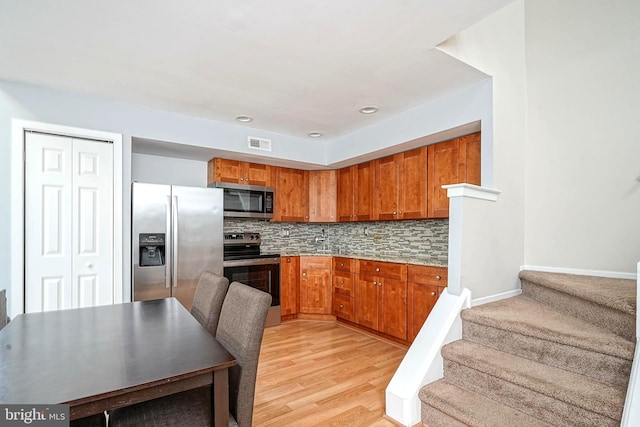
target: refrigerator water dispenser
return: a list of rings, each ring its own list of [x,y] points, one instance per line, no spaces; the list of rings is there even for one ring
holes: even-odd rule
[[[165,233],[139,233],[139,252],[140,256],[139,265],[140,267],[159,266],[165,265]]]

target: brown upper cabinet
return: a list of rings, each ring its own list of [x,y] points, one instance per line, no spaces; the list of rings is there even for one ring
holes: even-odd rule
[[[310,171],[309,174],[309,222],[336,222],[336,212],[337,184],[336,182],[337,170],[327,170],[325,171]]]
[[[222,182],[244,184],[266,186],[273,186],[273,181],[274,167],[269,165],[259,164],[233,160],[218,158],[213,158],[208,163],[208,184],[215,182]]]
[[[423,219],[427,217],[427,147],[416,149],[375,160],[375,187],[377,192],[374,207],[374,219],[383,220],[406,219]]]
[[[276,185],[275,196],[276,200],[273,221],[294,222],[308,222],[309,218],[309,171],[289,168],[276,167]]]
[[[370,161],[356,165],[341,169],[337,171],[337,219],[339,222],[362,221],[369,221],[373,220],[374,180],[374,171],[375,161]]]
[[[428,218],[445,218],[449,216],[449,201],[446,190],[441,188],[442,185],[461,183],[467,183],[480,185],[480,132],[463,137],[457,138],[428,146],[428,181],[429,189]]]

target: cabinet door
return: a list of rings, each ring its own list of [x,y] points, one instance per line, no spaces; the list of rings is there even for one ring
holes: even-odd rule
[[[353,322],[354,320],[354,308],[353,304],[354,298],[339,294],[334,294],[333,299],[333,314],[337,317]]]
[[[302,222],[308,221],[308,171],[295,169],[278,167],[276,170],[276,201],[274,219],[277,221]]]
[[[409,294],[408,297],[408,337],[409,341],[413,341],[417,335],[428,316],[435,305],[439,296],[439,290],[445,288],[431,285],[409,282],[408,287]]]
[[[340,222],[348,222],[354,220],[354,183],[355,173],[357,166],[353,166],[337,170],[337,179],[337,220]]]
[[[208,176],[213,175],[213,182],[245,183],[244,180],[244,162],[233,160],[218,158],[214,158],[208,163],[209,171]]]
[[[374,276],[356,275],[357,278],[356,283],[356,296],[355,300],[356,304],[356,323],[378,331],[379,293],[378,279]]]
[[[354,166],[355,174],[353,187],[354,201],[353,221],[370,221],[374,219],[375,177],[375,161],[370,161]]]
[[[407,339],[407,282],[404,280],[399,280],[383,278],[379,280],[380,296],[379,330],[385,333],[396,337],[405,340]]]
[[[398,213],[398,217],[404,219],[427,219],[427,147],[416,149],[402,153],[402,168],[401,172],[402,182],[399,190],[400,200],[400,205]]]
[[[281,316],[292,315],[299,313],[299,290],[300,286],[299,282],[300,274],[300,257],[295,256],[281,257],[281,290],[280,294],[281,304]]]
[[[428,218],[445,218],[449,216],[449,201],[446,190],[441,188],[442,185],[460,183],[459,169],[459,138],[428,146],[428,192],[429,196],[428,205]]]
[[[269,165],[258,164],[254,163],[246,163],[244,169],[244,183],[247,183],[251,185],[268,186],[273,186],[273,167]]]
[[[309,269],[303,269],[301,275],[300,298],[300,312],[314,314],[332,314],[331,302],[332,300],[331,285],[331,271],[322,269],[317,270]]]
[[[309,171],[309,182],[308,186],[309,190],[309,222],[336,222],[336,199],[337,195],[336,170],[331,170],[327,171]]]
[[[395,155],[379,159],[375,161],[375,185],[377,192],[374,202],[374,219],[381,220],[392,220],[397,218],[398,204],[399,176],[399,167],[401,163],[401,155]]]
[[[481,185],[481,133],[476,133],[460,138],[460,179],[464,182],[477,185]]]

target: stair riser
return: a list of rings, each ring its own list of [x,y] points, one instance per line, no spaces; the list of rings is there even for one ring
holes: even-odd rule
[[[524,279],[521,281],[523,295],[549,306],[563,313],[574,316],[578,318],[609,330],[631,341],[635,341],[635,317],[626,313],[607,307],[561,292],[542,286],[536,284]]]
[[[607,410],[611,417],[592,412],[572,405],[521,386],[492,376],[450,360],[445,359],[444,366],[444,373],[446,380],[472,391],[555,425],[582,427],[586,426],[611,427],[618,426],[619,422],[611,418],[621,419],[621,413],[616,413],[610,408],[601,408],[606,414]]]
[[[463,325],[463,339],[468,340],[501,351],[583,375],[612,385],[624,387],[628,384],[632,362],[627,360],[541,339],[523,335],[515,332],[503,330],[464,320]]]

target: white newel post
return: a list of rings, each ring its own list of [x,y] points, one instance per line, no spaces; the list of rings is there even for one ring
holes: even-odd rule
[[[461,283],[462,267],[462,254],[463,238],[470,239],[474,236],[463,236],[463,206],[464,198],[472,198],[496,202],[501,191],[470,184],[453,184],[451,185],[444,185],[441,187],[447,190],[447,194],[450,200],[449,207],[449,235],[448,258],[448,292],[452,295],[459,296],[463,288]]]

